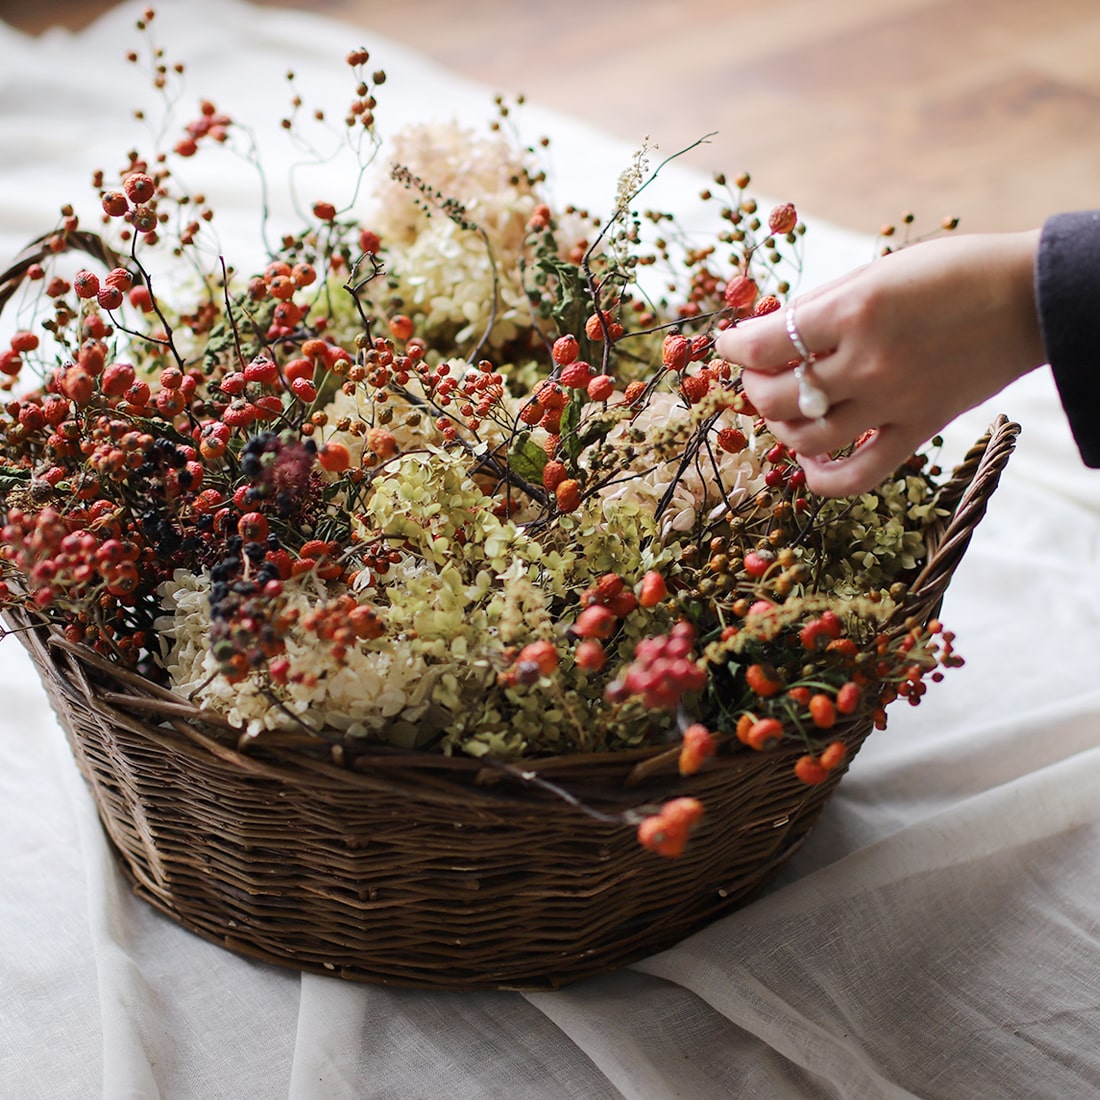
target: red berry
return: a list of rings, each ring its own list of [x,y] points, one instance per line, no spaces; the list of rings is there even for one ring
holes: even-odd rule
[[[748,441],[746,435],[738,429],[730,427],[726,427],[719,430],[717,434],[717,441],[722,450],[732,454],[740,453],[747,445]]]
[[[128,197],[132,202],[140,204],[149,202],[155,194],[155,184],[151,177],[143,173],[131,173],[123,182],[123,187]]]
[[[589,363],[577,360],[564,367],[560,376],[561,386],[572,389],[586,389],[593,377],[592,367]]]
[[[550,676],[558,668],[559,656],[554,644],[549,641],[541,640],[526,645],[520,650],[516,662],[517,666],[528,663],[533,664],[541,676]]]
[[[835,724],[837,714],[835,704],[829,696],[823,693],[819,693],[812,696],[808,707],[811,719],[817,728],[826,729],[830,728]]]
[[[659,572],[651,571],[646,573],[642,580],[638,597],[638,601],[641,606],[647,608],[655,607],[668,597],[668,590],[663,577]]]
[[[290,388],[296,397],[305,404],[309,404],[316,400],[317,396],[317,391],[311,380],[304,378],[296,378],[290,384]]]
[[[574,655],[574,659],[577,666],[588,671],[600,671],[606,663],[606,653],[600,641],[595,638],[586,638],[578,643]]]
[[[728,281],[725,288],[723,297],[726,305],[731,309],[740,310],[750,307],[756,299],[758,291],[756,283],[751,279],[743,275],[738,275]]]
[[[350,455],[348,447],[343,443],[336,441],[329,441],[322,446],[318,453],[318,462],[327,472],[340,473],[348,469],[350,465]]]
[[[612,396],[615,386],[614,378],[606,373],[593,377],[589,382],[587,388],[587,395],[592,401],[602,402],[606,401]]]
[[[769,228],[772,233],[778,235],[785,235],[793,231],[797,223],[797,214],[795,206],[789,202],[776,207],[771,211],[768,221]]]
[[[690,359],[692,349],[691,342],[684,335],[677,333],[670,333],[664,337],[662,352],[662,361],[665,368],[670,371],[681,372],[686,368]]]
[[[28,352],[36,349],[39,344],[39,340],[38,336],[31,332],[24,330],[20,330],[13,334],[10,342],[12,350],[18,353]]]
[[[746,682],[750,689],[758,695],[764,697],[769,697],[778,693],[782,688],[782,684],[771,668],[758,663],[754,663],[748,666],[745,671]]]
[[[567,478],[559,483],[555,489],[555,495],[557,506],[560,511],[568,513],[576,510],[580,503],[581,491],[579,482],[575,479]]]
[[[241,516],[238,522],[238,534],[245,543],[256,543],[263,542],[267,539],[269,532],[269,525],[265,516],[258,512],[248,512]]]
[[[794,773],[799,780],[809,785],[818,785],[824,782],[828,777],[828,771],[814,756],[806,754],[798,758],[794,766]]]
[[[852,715],[858,708],[861,701],[862,692],[860,686],[852,681],[848,681],[838,690],[836,698],[836,710],[843,715]]]
[[[572,633],[581,638],[589,638],[608,639],[615,630],[618,620],[615,614],[607,608],[598,604],[594,604],[583,610],[571,628]]]
[[[567,470],[564,464],[557,460],[550,460],[544,465],[542,474],[544,487],[551,492],[555,492],[557,488],[567,477]]]
[[[745,738],[746,743],[756,751],[767,751],[778,746],[782,738],[783,730],[782,724],[778,719],[771,717],[756,720],[748,729]]]
[[[78,297],[85,299],[95,298],[100,289],[100,282],[98,276],[94,273],[85,269],[80,269],[73,278],[73,288]]]
[[[117,191],[109,191],[104,194],[101,201],[103,210],[109,217],[122,217],[129,210],[129,201],[124,193]]]
[[[566,334],[555,340],[551,352],[553,361],[560,366],[565,366],[575,361],[579,353],[579,344],[575,336],[571,334]]]
[[[124,300],[124,294],[122,290],[116,286],[104,285],[99,290],[96,296],[99,305],[104,309],[110,311],[118,309]]]
[[[758,579],[766,575],[776,562],[776,554],[768,548],[750,551],[744,556],[744,565],[746,573],[751,577]]]

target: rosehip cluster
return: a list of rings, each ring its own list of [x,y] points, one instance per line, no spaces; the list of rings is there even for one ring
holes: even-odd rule
[[[638,643],[633,661],[621,678],[608,685],[607,696],[611,702],[621,701],[630,696],[640,696],[646,708],[661,710],[676,710],[685,694],[702,690],[708,681],[705,668],[691,657],[695,638],[695,629],[691,624],[683,621],[676,624],[669,634],[645,638]]]

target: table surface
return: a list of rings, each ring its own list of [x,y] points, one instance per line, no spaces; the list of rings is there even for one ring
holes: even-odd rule
[[[5,1096],[55,1098],[398,1097],[893,1097],[1085,1097],[1100,1094],[1100,1016],[1095,988],[1100,955],[1100,809],[1100,476],[1081,467],[1045,369],[950,426],[945,450],[957,458],[1000,410],[1024,424],[1020,444],[942,610],[968,665],[868,741],[811,839],[764,896],[667,952],[555,993],[425,993],[343,983],[249,962],[189,934],[131,896],[111,860],[92,804],[22,650],[13,639],[0,644],[0,819],[3,829],[0,923],[0,1078]],[[143,84],[121,58],[138,6],[124,4],[84,31],[25,38],[0,23],[0,251],[11,255],[44,227],[96,166],[117,163]],[[160,5],[160,38],[189,63],[191,87],[240,117],[269,116],[289,64],[313,102],[344,99],[342,57],[364,34],[304,13],[252,9],[235,0]],[[490,93],[393,44],[371,38],[371,50],[387,68],[386,125],[451,113],[478,124],[492,112]],[[532,105],[531,131],[552,133],[560,191],[596,208],[609,199],[630,151],[572,119]],[[868,241],[811,220],[806,286],[869,259]],[[242,182],[214,178],[228,252],[242,227],[229,215],[254,201]],[[655,200],[684,206],[699,184],[690,162],[665,174]]]

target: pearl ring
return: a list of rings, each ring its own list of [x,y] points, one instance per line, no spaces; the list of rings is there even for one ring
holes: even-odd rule
[[[800,358],[800,363],[793,369],[798,386],[798,411],[805,418],[815,420],[819,427],[824,427],[831,403],[827,393],[810,377],[809,369],[816,359],[807,347],[797,326],[794,305],[789,305],[785,313],[785,325],[788,335]]]

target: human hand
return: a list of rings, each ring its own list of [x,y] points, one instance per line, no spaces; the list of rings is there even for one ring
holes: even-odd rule
[[[777,437],[796,453],[812,492],[843,497],[874,487],[957,415],[976,405],[1046,360],[1036,310],[1033,270],[1040,232],[945,237],[905,247],[793,301],[798,332],[814,360],[806,375],[831,401],[826,417],[811,420],[798,409],[797,355],[786,327],[784,310],[741,322],[718,335],[716,351],[728,361],[742,366],[745,393]],[[872,428],[874,433],[848,456],[834,460],[829,454],[847,446]]]

